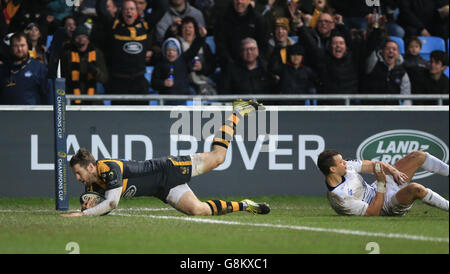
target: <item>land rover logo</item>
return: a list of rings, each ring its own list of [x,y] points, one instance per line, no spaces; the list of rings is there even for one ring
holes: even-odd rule
[[[381,161],[393,165],[397,161],[409,153],[415,150],[421,150],[429,153],[447,163],[449,156],[449,150],[446,144],[441,140],[435,136],[425,132],[414,130],[401,129],[403,130],[394,130],[382,132],[374,135],[368,138],[361,143],[358,148],[356,157],[361,160],[366,160]],[[421,169],[420,168],[413,178],[414,179],[418,179],[427,177],[433,174]]]
[[[128,42],[123,45],[123,50],[129,54],[138,54],[142,52],[143,48],[142,44],[137,42]]]

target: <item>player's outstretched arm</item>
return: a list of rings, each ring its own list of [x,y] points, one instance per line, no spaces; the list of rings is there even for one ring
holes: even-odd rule
[[[122,190],[122,187],[118,187],[105,192],[105,200],[94,206],[92,208],[89,200],[85,206],[83,203],[83,207],[86,207],[87,209],[81,212],[77,212],[66,214],[61,214],[60,217],[70,217],[93,216],[99,216],[109,212],[117,207],[119,202]]]
[[[376,195],[367,209],[364,215],[367,216],[379,216],[381,212],[384,202],[385,195],[386,189],[386,179],[384,171],[384,167],[381,162],[375,162],[374,165],[374,174],[378,182]]]

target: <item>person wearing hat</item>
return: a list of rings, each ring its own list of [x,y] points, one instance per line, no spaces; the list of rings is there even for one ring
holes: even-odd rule
[[[280,73],[279,89],[281,94],[312,94],[316,93],[316,87],[317,77],[314,71],[310,67],[303,65],[303,58],[305,54],[305,49],[299,44],[297,43],[287,47],[287,60],[286,64],[283,64]],[[296,102],[296,104],[309,104],[309,99],[308,101]],[[289,102],[290,104],[293,102]]]
[[[23,32],[27,35],[27,39],[29,43],[29,49],[30,57],[35,59],[39,61],[44,64],[47,64],[47,50],[43,42],[41,31],[36,23],[29,23]]]
[[[161,94],[190,94],[189,87],[189,74],[192,67],[192,61],[197,54],[200,48],[204,45],[207,31],[204,27],[199,27],[199,36],[196,36],[189,49],[183,52],[180,42],[175,38],[171,37],[164,41],[162,45],[163,60],[156,65],[153,72],[151,82],[151,86],[153,89]]]
[[[108,74],[103,53],[97,48],[93,46],[90,42],[88,29],[83,25],[79,25],[73,33],[73,40],[68,49],[66,50],[62,60],[62,74],[66,79],[66,88],[68,94],[83,95],[92,95],[97,94],[97,82],[104,84],[108,81]],[[75,104],[92,104],[98,102],[92,101],[87,101],[75,100]]]
[[[273,36],[269,41],[269,45],[271,48],[271,52],[269,60],[269,69],[276,79],[280,80],[279,79],[280,70],[283,64],[286,64],[287,60],[287,47],[296,43],[289,37],[290,27],[289,23],[289,19],[285,17],[280,17],[275,20]]]

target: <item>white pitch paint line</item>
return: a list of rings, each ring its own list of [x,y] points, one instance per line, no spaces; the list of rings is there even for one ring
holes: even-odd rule
[[[434,237],[430,237],[419,235],[402,234],[392,233],[385,233],[361,231],[356,230],[338,229],[334,229],[314,227],[303,226],[287,225],[282,225],[262,223],[248,223],[233,221],[226,221],[220,220],[189,217],[166,216],[148,215],[137,215],[117,213],[111,213],[111,215],[121,216],[128,217],[143,217],[157,219],[165,219],[185,221],[201,223],[217,224],[228,225],[234,225],[258,227],[262,227],[286,229],[306,231],[332,233],[359,236],[371,237],[390,238],[413,240],[435,242],[444,242],[449,243],[449,238]]]
[[[233,221],[228,221],[213,219],[190,217],[164,216],[152,215],[141,215],[120,213],[118,212],[137,211],[151,212],[154,211],[168,211],[175,210],[172,208],[123,208],[117,209],[108,215],[128,217],[141,217],[157,219],[166,219],[184,221],[202,223],[245,226],[260,227],[265,227],[279,229],[286,229],[304,231],[331,233],[349,235],[369,237],[391,238],[423,241],[432,242],[442,242],[449,243],[449,238],[437,237],[431,237],[420,235],[416,235],[392,233],[371,232],[355,230],[341,229],[335,229],[315,227],[290,225],[286,225],[262,223],[249,223]],[[24,210],[0,209],[0,213],[29,213],[34,212],[38,213],[47,212],[55,212],[55,210],[40,209],[36,210]]]

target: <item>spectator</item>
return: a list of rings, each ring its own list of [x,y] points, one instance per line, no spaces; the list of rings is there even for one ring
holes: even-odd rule
[[[382,14],[386,16],[387,21],[386,26],[386,28],[388,35],[397,37],[404,38],[405,34],[405,31],[397,22],[400,11],[398,5],[398,0],[382,0],[381,2],[381,6]]]
[[[135,2],[131,0],[124,0],[122,4],[122,8],[120,16],[116,19],[112,17],[110,12],[106,8],[106,0],[98,0],[96,8],[100,20],[107,26],[108,32],[107,36],[109,47],[109,51],[106,55],[109,60],[108,67],[109,80],[106,86],[106,92],[110,94],[148,94],[149,90],[148,82],[144,75],[146,70],[146,64],[150,62],[152,54],[150,40],[148,33],[149,27],[147,23],[138,17],[137,7]],[[114,104],[142,104],[142,101],[113,101]]]
[[[45,38],[48,32],[47,19],[47,11],[46,7],[49,1],[50,0],[46,0],[20,1],[14,0],[13,3],[18,3],[19,7],[15,16],[11,19],[9,31],[14,33],[23,31],[29,23],[35,23],[39,25],[42,33]]]
[[[448,38],[448,0],[446,8],[441,0],[399,0],[398,2],[400,10],[399,21],[400,25],[402,25],[406,32],[406,36],[439,36],[444,38]]]
[[[47,52],[46,48],[44,44],[45,39],[42,36],[39,27],[34,23],[30,23],[23,32],[26,34],[29,45],[30,53],[30,57],[35,59],[39,61],[44,64],[47,64]]]
[[[265,25],[263,17],[255,12],[253,8],[250,4],[250,0],[233,0],[233,3],[229,5],[223,16],[217,20],[214,36],[216,47],[216,51],[221,69],[226,70],[229,63],[232,63],[240,60],[242,52],[241,51],[241,41],[248,37],[253,38],[257,43],[259,47],[258,51],[263,59],[268,58],[268,48],[267,44],[268,38],[268,30]]]
[[[359,91],[361,61],[363,52],[361,50],[363,42],[357,39],[353,40],[337,30],[333,30],[330,39],[331,43],[329,47],[326,51],[320,49],[305,25],[301,20],[296,27],[298,31],[299,40],[302,41],[305,48],[314,61],[311,66],[318,73],[320,80],[320,84],[317,91],[320,94],[355,94]],[[326,100],[322,103],[328,104],[342,104],[344,100]],[[318,104],[322,104],[320,100]]]
[[[429,61],[428,61],[424,59],[420,56],[420,53],[422,46],[421,40],[414,36],[407,39],[406,48],[406,53],[404,57],[404,65],[408,72],[411,70],[418,69],[428,69],[429,65]]]
[[[175,38],[169,38],[164,42],[162,47],[164,58],[161,62],[156,65],[152,75],[151,87],[156,90],[161,94],[190,94],[188,78],[192,65],[192,61],[200,49],[204,44],[207,31],[204,27],[199,27],[199,36],[195,38],[193,42],[187,51],[183,52],[180,42]]]
[[[317,26],[317,22],[321,13],[325,12],[326,13],[332,13],[333,11],[327,0],[314,0],[313,3],[314,8],[310,22],[309,27],[314,28]]]
[[[202,13],[197,9],[189,4],[188,0],[170,0],[170,8],[166,12],[157,25],[156,34],[156,41],[160,43],[163,41],[166,32],[169,27],[174,24],[181,25],[181,19],[187,16],[193,17],[201,27],[205,27],[205,21]]]
[[[219,89],[219,94],[271,94],[275,93],[275,83],[273,78],[267,69],[267,66],[264,60],[260,58],[258,45],[256,40],[252,38],[246,38],[241,41],[241,58],[235,63],[231,64],[230,68],[225,73],[221,75],[221,79]]]
[[[311,68],[304,66],[302,62],[305,52],[302,46],[298,44],[291,45],[287,47],[288,62],[282,66],[280,77],[279,88],[281,94],[315,94],[316,92],[315,82],[317,77]],[[300,102],[294,102],[297,104],[305,104],[305,100]],[[288,104],[293,104],[292,100]],[[306,101],[308,105],[309,104],[309,100]]]
[[[287,60],[287,47],[296,43],[288,36],[290,31],[289,21],[286,17],[276,18],[274,29],[274,36],[269,41],[269,47],[273,49],[270,50],[271,53],[269,61],[270,66],[269,67],[270,72],[274,74],[275,78],[279,80],[280,70],[283,64],[286,64]]]
[[[216,71],[217,64],[216,63],[215,56],[207,43],[203,43],[202,47],[199,50],[194,58],[190,67],[189,80],[190,88],[194,89],[196,94],[211,95],[216,94],[216,83],[208,77]],[[166,34],[167,37],[176,37],[179,41],[181,46],[182,52],[186,52],[192,45],[195,39],[199,34],[199,28],[197,23],[194,18],[188,16],[183,19],[180,27],[170,28]]]
[[[49,33],[53,34],[59,27],[63,25],[65,20],[64,19],[68,17],[73,15],[73,8],[68,5],[67,5],[65,0],[52,0],[47,4],[47,8],[48,14],[46,18],[49,28]]]
[[[10,41],[12,54],[14,61],[11,63],[7,63],[0,65],[0,104],[17,105],[35,105],[48,104],[49,102],[47,87],[47,78],[46,80],[47,69],[45,65],[36,60],[29,57],[29,50],[27,41],[24,33],[17,33],[12,36]]]
[[[100,50],[91,45],[88,33],[88,29],[84,26],[78,26],[73,35],[73,41],[69,50],[66,51],[62,60],[62,74],[66,79],[66,89],[68,94],[83,95],[93,95],[97,93],[97,82],[104,84],[107,82],[108,76],[105,62],[103,54]],[[88,104],[95,103],[95,101],[87,101],[82,104]],[[76,100],[74,104],[80,104],[82,100]]]
[[[69,16],[63,19],[64,28],[58,28],[54,35],[50,46],[48,50],[49,54],[48,63],[48,78],[56,78],[58,69],[59,62],[63,55],[65,50],[69,48],[72,41],[72,35],[77,26],[74,16]]]
[[[433,51],[430,56],[430,64],[429,69],[425,70],[421,70],[416,73],[411,79],[412,83],[412,94],[449,94],[449,78],[443,73],[448,66],[449,57],[445,52],[441,51]],[[414,104],[435,104],[435,101],[416,101],[415,99]]]
[[[382,30],[374,24],[373,17],[369,16],[368,19],[370,28],[374,27],[368,38],[367,44],[369,47],[370,56],[368,57],[365,71],[366,73],[363,82],[363,93],[374,94],[403,94],[407,95],[411,94],[411,85],[409,77],[403,64],[403,58],[399,52],[399,47],[397,43],[389,39],[386,40],[380,51],[376,48],[372,48],[380,43],[383,38],[381,34]],[[370,104],[393,104],[394,101],[370,101]],[[411,104],[410,100],[406,100],[403,104]],[[380,27],[383,27],[381,23]]]
[[[346,37],[350,37],[350,33],[345,27],[343,21],[343,17],[340,15],[333,15],[329,13],[322,12],[319,16],[317,22],[316,28],[312,29],[311,33],[313,37],[316,42],[317,46],[325,52],[329,49],[331,41],[330,40],[333,29],[341,33]],[[297,17],[296,22],[298,22],[301,20]]]

